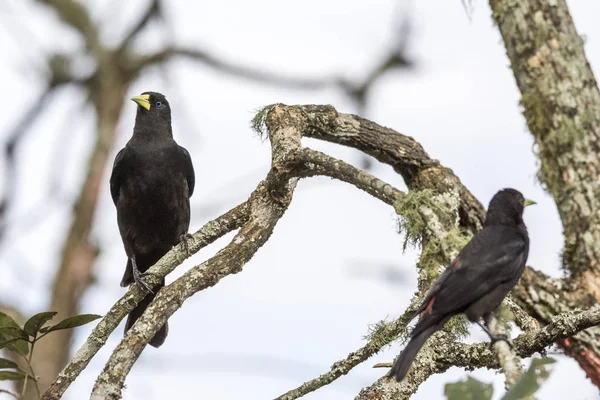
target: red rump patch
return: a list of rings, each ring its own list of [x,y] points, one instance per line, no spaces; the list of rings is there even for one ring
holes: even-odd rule
[[[431,314],[431,310],[435,300],[435,297],[432,297],[428,303],[424,311],[424,313],[428,313]]]

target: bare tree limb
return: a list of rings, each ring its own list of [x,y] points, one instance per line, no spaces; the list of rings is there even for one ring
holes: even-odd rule
[[[600,300],[600,198],[600,182],[597,178],[600,174],[600,92],[592,70],[586,58],[583,41],[577,31],[565,0],[529,0],[517,2],[502,0],[490,0],[494,18],[502,35],[518,87],[522,94],[521,102],[528,126],[535,139],[541,164],[541,169],[538,176],[556,202],[565,233],[564,265],[577,277],[583,274],[582,284]]]
[[[53,89],[45,89],[36,100],[33,101],[31,107],[26,111],[8,134],[4,150],[6,162],[4,174],[5,183],[4,184],[4,192],[0,200],[0,243],[7,227],[5,221],[16,191],[15,153],[20,141],[24,139],[31,126],[36,119],[43,111],[48,103],[47,101]]]
[[[93,21],[86,7],[77,0],[36,0],[51,7],[52,7],[59,17],[70,27],[79,32],[83,39],[89,52],[96,57],[100,57],[104,50],[99,37],[97,26]]]
[[[425,379],[431,375],[445,372],[450,367],[455,366],[468,369],[485,368],[496,369],[500,367],[497,356],[490,348],[488,343],[479,343],[470,345],[452,342],[445,333],[438,333],[438,341],[430,340],[427,345],[433,348],[431,352],[437,355],[433,358],[418,356],[416,362],[416,368],[412,368],[405,380],[400,383],[383,376],[370,387],[361,391],[356,400],[409,399]],[[545,327],[521,334],[514,340],[515,352],[520,357],[529,357],[562,339],[567,338],[590,327],[600,324],[600,307],[596,306],[584,312],[569,312],[557,316]],[[393,363],[381,363],[377,367],[391,367]]]
[[[269,119],[276,128],[269,132],[272,145],[272,166],[265,180],[260,183],[249,199],[250,209],[250,218],[231,242],[214,256],[202,264],[191,269],[173,283],[160,290],[155,299],[113,352],[104,369],[98,377],[90,399],[97,400],[103,399],[110,400],[120,399],[125,378],[146,345],[155,333],[182,304],[185,300],[197,292],[216,284],[227,275],[240,272],[245,264],[268,239],[277,223],[289,205],[298,179],[293,177],[282,178],[279,171],[286,171],[285,156],[299,150],[302,129],[295,125],[285,123],[289,120],[296,120],[301,127],[303,118],[302,113],[295,109],[279,107],[269,112]]]
[[[483,208],[473,197],[450,170],[441,166],[437,160],[432,160],[418,143],[413,139],[354,115],[340,114],[331,106],[300,106],[306,114],[309,123],[304,135],[354,147],[390,165],[403,176],[407,185],[413,191],[431,190],[439,194],[438,201],[451,212],[455,212],[461,226],[474,233],[481,225],[483,217]],[[419,204],[417,213],[421,214],[427,228],[423,233],[426,239],[422,254],[422,263],[434,269],[447,264],[459,249],[455,241],[452,246],[440,245],[440,241],[452,236],[451,232],[455,227],[453,220],[437,215],[435,210]],[[515,354],[499,345],[498,354],[509,374],[508,385],[518,379],[520,362]],[[341,374],[334,376],[330,374],[318,378],[285,395],[291,396],[304,393],[304,391],[330,379],[337,379]],[[423,293],[438,273],[423,268],[420,273],[419,287]],[[264,130],[265,111],[258,114],[253,124],[258,131]],[[438,248],[446,248],[445,253],[439,254]]]
[[[141,69],[161,64],[170,59],[177,58],[183,58],[199,62],[220,72],[232,76],[247,79],[255,82],[291,88],[315,90],[337,85],[343,86],[347,86],[351,83],[343,79],[333,77],[313,79],[306,79],[280,75],[278,73],[261,69],[244,66],[220,58],[206,51],[199,49],[171,46],[149,55],[139,56],[131,61],[128,66],[130,75],[137,75]]]
[[[509,344],[503,341],[497,341],[494,345],[494,349],[503,372],[505,376],[505,388],[508,389],[518,381],[524,372],[522,360],[520,358],[513,349],[510,348]],[[506,337],[510,337],[511,328],[508,321],[501,321],[496,311],[491,317],[488,322],[488,328],[493,334],[500,335],[506,335]],[[523,400],[531,400],[530,398]]]
[[[504,303],[513,315],[515,322],[519,328],[526,332],[532,330],[540,328],[540,323],[536,319],[532,317],[523,310],[519,305],[515,303],[511,296],[510,296],[505,299]]]
[[[402,192],[383,182],[369,174],[359,170],[341,161],[328,156],[322,153],[307,149],[299,151],[286,149],[287,144],[285,140],[281,140],[273,147],[282,153],[281,147],[286,148],[285,153],[289,155],[282,159],[274,154],[274,170],[279,170],[279,173],[270,173],[267,181],[270,188],[280,183],[284,186],[288,185],[277,180],[276,175],[286,174],[288,168],[295,168],[297,177],[315,175],[315,168],[328,168],[332,169],[324,174],[356,185],[376,197],[388,203],[392,204],[403,196]],[[72,368],[68,366],[61,374],[61,383],[69,382],[64,376],[75,377],[80,368]],[[89,352],[85,352],[86,362],[71,362],[75,366],[84,367],[89,359]],[[67,387],[56,385],[58,379],[51,389],[55,386],[63,390]],[[287,176],[287,181],[297,178],[295,176]],[[93,331],[88,342],[96,335]],[[275,191],[269,190],[271,197]],[[66,373],[67,368],[73,373]],[[53,395],[61,392],[55,390]],[[127,313],[121,312],[121,317]],[[116,306],[110,311],[112,313]],[[93,340],[98,341],[97,337]]]
[[[226,248],[202,265],[192,270],[173,284],[163,289],[138,323],[132,329],[113,353],[103,372],[98,379],[92,395],[95,399],[115,399],[120,398],[125,377],[148,341],[159,327],[172,313],[176,311],[184,300],[198,291],[217,283],[221,278],[231,273],[238,272],[254,253],[268,238],[275,224],[291,200],[291,189],[290,182],[294,183],[298,176],[311,176],[319,173],[352,183],[390,204],[401,199],[403,193],[367,173],[326,155],[309,149],[300,149],[300,140],[308,119],[301,108],[280,106],[272,109],[268,112],[270,138],[272,146],[272,167],[265,182],[260,185],[251,197],[260,196],[260,207],[253,211],[255,215]],[[257,229],[253,220],[264,214],[270,215],[269,223],[255,233],[249,234]],[[224,268],[221,259],[227,254],[228,265]],[[262,187],[270,188],[262,193]],[[278,203],[281,208],[273,209]],[[387,341],[391,340],[396,336],[390,336]],[[281,188],[289,190],[281,193]],[[272,213],[278,209],[277,215]]]
[[[394,168],[404,179],[407,186],[418,190],[429,189],[444,192],[450,188],[450,178],[452,183],[456,182],[461,201],[459,207],[460,226],[472,233],[476,232],[482,227],[485,210],[481,204],[462,184],[450,169],[443,167],[438,160],[431,159],[419,143],[410,137],[355,115],[339,113],[333,106],[306,105],[301,107],[309,119],[305,136],[323,140],[357,149]],[[254,124],[256,128],[260,129],[260,114]]]
[[[528,0],[516,2],[507,0],[489,0],[493,16],[502,36],[515,78],[522,95],[521,102],[528,127],[534,138],[541,165],[538,177],[555,200],[564,229],[565,242],[563,256],[563,265],[572,275],[564,281],[563,290],[545,290],[541,293],[556,295],[556,300],[537,298],[553,303],[554,307],[544,310],[534,302],[529,302],[529,309],[544,323],[559,310],[587,306],[592,295],[595,303],[600,301],[600,214],[600,180],[600,90],[585,54],[583,41],[577,31],[565,0]],[[564,344],[565,351],[576,359],[596,386],[600,386],[600,330],[593,328]],[[532,297],[524,290],[519,290],[523,296],[519,301],[524,307]]]
[[[124,296],[113,305],[109,311],[94,329],[86,341],[66,367],[61,371],[43,395],[40,400],[51,400],[60,398],[75,379],[85,368],[93,357],[106,342],[109,336],[124,318],[146,294],[137,284],[131,287]],[[157,262],[149,271],[148,282],[152,284],[156,283],[182,263],[185,259],[229,232],[237,229],[247,222],[249,215],[249,204],[244,202],[214,220],[209,222],[199,229],[188,242],[189,254],[179,246],[175,247]]]
[[[328,176],[351,184],[384,202],[391,205],[405,197],[403,193],[391,185],[358,168],[320,152],[307,148],[303,148],[299,154],[298,159],[303,165],[298,167],[301,169],[295,173],[300,177],[319,176]]]
[[[370,338],[366,345],[351,353],[344,359],[336,362],[332,365],[330,370],[316,378],[310,380],[278,397],[274,400],[293,400],[301,397],[331,383],[340,377],[349,373],[352,369],[380,351],[384,347],[390,343],[399,336],[407,333],[407,325],[409,317],[411,313],[410,310],[405,312],[402,316],[392,323],[383,323],[375,326],[373,331],[369,336]]]
[[[116,53],[119,54],[123,54],[128,48],[137,36],[143,31],[153,18],[157,18],[161,16],[162,12],[162,6],[160,0],[152,0],[146,9],[137,22],[125,36],[122,40],[120,45]]]

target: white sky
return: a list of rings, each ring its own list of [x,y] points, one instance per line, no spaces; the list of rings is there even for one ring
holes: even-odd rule
[[[215,399],[269,399],[329,370],[331,364],[363,345],[368,324],[401,315],[415,289],[415,251],[402,252],[393,209],[358,190],[325,177],[300,182],[291,206],[268,243],[242,271],[192,298],[173,316],[168,341],[158,350],[147,348],[128,378],[124,399],[208,398]],[[378,81],[370,94],[365,117],[418,139],[429,154],[451,168],[485,205],[498,189],[513,186],[540,204],[525,212],[532,242],[529,265],[558,277],[562,230],[553,202],[534,179],[537,169],[531,138],[519,109],[519,96],[499,34],[493,25],[487,3],[479,0],[470,22],[459,0],[404,3],[413,25],[409,54],[417,64],[416,71],[391,72]],[[169,41],[204,48],[230,60],[290,75],[318,77],[335,74],[360,78],[386,51],[392,38],[393,0],[354,0],[283,2],[274,0],[193,2],[181,0],[168,2],[169,31],[153,28],[137,46],[149,50]],[[196,170],[197,188],[193,198],[192,231],[246,198],[269,168],[269,147],[248,128],[255,109],[274,102],[293,104],[333,104],[341,112],[355,112],[354,106],[339,90],[297,91],[279,89],[225,76],[201,65],[180,61],[168,64],[168,80],[157,70],[149,71],[130,89],[130,95],[153,89],[167,94],[173,109],[175,138],[191,152]],[[80,106],[85,94],[70,88],[54,97],[20,149],[18,204],[13,211],[14,218],[37,209],[36,225],[12,229],[0,253],[0,301],[14,301],[28,314],[45,310],[48,291],[70,209],[65,199],[73,199],[81,181],[85,157],[91,145],[92,113]],[[59,28],[55,17],[45,9],[13,0],[0,7],[0,47],[5,61],[0,64],[0,84],[5,97],[0,122],[0,136],[5,133],[26,105],[41,91],[43,81],[31,65],[42,59],[42,51],[77,51],[79,44],[74,33]],[[93,234],[103,249],[96,267],[97,281],[83,300],[82,312],[104,314],[124,290],[118,286],[126,262],[108,189],[107,174]],[[550,380],[541,390],[539,399],[596,399],[599,394],[573,360],[561,356]],[[375,362],[390,361],[401,350],[398,342],[329,386],[305,397],[309,399],[350,399],[385,372],[370,368]],[[94,18],[110,21],[102,37],[112,44],[145,6],[145,1],[95,0]],[[586,49],[591,66],[600,66],[599,2],[590,0],[568,2],[580,34],[587,36]],[[121,326],[64,398],[85,399],[110,352],[121,338]],[[442,398],[443,384],[464,378],[468,373],[455,368],[424,383],[413,399]],[[54,174],[51,164],[66,169],[61,184],[62,207],[43,206]],[[118,149],[129,139],[134,120],[135,104],[127,104],[119,129]],[[359,160],[356,151],[308,140],[306,144],[355,163]],[[229,235],[183,264],[169,280],[206,259],[227,242]],[[388,166],[376,165],[372,173],[404,189],[401,179]],[[503,375],[477,370],[473,376],[495,384],[497,400],[503,385]],[[75,348],[81,344],[92,327],[77,330]],[[18,46],[9,33],[16,33],[32,46]],[[57,157],[53,151],[59,140],[67,150]],[[488,340],[478,329],[473,329],[473,340]]]

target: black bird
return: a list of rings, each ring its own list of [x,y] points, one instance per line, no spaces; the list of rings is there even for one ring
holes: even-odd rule
[[[138,104],[133,136],[115,158],[110,181],[110,187],[112,198],[117,210],[117,219],[120,233],[128,259],[121,286],[127,286],[135,282],[142,284],[150,292],[129,315],[125,327],[125,333],[129,330],[155,297],[156,292],[164,286],[164,280],[152,289],[148,288],[141,280],[142,274],[153,265],[176,244],[182,241],[186,246],[190,216],[190,198],[194,192],[195,176],[192,162],[188,151],[177,144],[173,137],[171,122],[171,109],[164,95],[154,92],[146,92],[131,99]],[[150,341],[150,345],[157,348],[165,341],[168,331],[168,326],[166,322]]]
[[[403,379],[419,350],[431,335],[442,328],[449,319],[457,314],[464,313],[471,322],[478,323],[494,341],[508,339],[503,335],[494,335],[478,321],[483,317],[485,321],[520,279],[526,263],[529,247],[529,238],[522,216],[525,207],[536,203],[524,198],[520,192],[514,189],[505,189],[496,193],[489,205],[483,229],[475,235],[434,283],[422,303],[411,317],[421,314],[421,318],[412,331],[410,340],[388,374],[395,377],[398,382]]]

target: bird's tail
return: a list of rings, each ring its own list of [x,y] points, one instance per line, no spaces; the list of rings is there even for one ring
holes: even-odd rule
[[[144,297],[136,307],[132,310],[128,316],[125,327],[125,333],[132,327],[137,319],[140,318],[143,313],[153,300],[157,293],[164,285],[164,281],[158,285],[153,288],[153,293],[150,293]],[[164,342],[168,334],[168,323],[166,322],[155,334],[149,343],[152,346],[156,348],[160,347]]]
[[[417,325],[414,331],[418,331],[418,333],[412,337],[387,375],[390,377],[395,377],[396,381],[399,382],[405,377],[413,361],[417,355],[420,349],[431,335],[441,328],[449,318],[445,318],[440,321],[424,321],[429,317],[424,317]],[[424,329],[418,329],[420,323],[425,323],[429,326]]]

